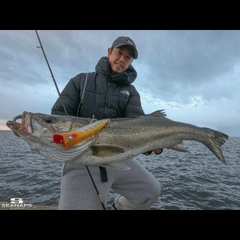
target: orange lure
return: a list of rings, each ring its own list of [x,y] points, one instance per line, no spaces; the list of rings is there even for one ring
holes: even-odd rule
[[[108,121],[108,119],[103,119],[105,120],[100,120],[93,123],[91,123],[83,127],[78,131],[62,133],[57,133],[53,135],[53,141],[58,144],[62,144],[62,145],[64,149],[69,148],[85,140],[86,140],[98,132],[107,125]]]

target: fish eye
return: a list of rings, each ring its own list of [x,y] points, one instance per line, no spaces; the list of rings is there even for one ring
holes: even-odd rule
[[[55,119],[51,116],[46,116],[44,120],[45,120],[46,123],[52,123],[54,120]]]

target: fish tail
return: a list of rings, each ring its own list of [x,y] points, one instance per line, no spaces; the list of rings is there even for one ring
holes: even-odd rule
[[[210,129],[207,129],[211,131],[210,135],[211,135],[207,144],[205,142],[205,146],[206,146],[213,152],[215,156],[225,164],[226,164],[225,158],[224,157],[222,153],[221,147],[225,142],[228,138],[228,135],[225,134],[221,132]]]

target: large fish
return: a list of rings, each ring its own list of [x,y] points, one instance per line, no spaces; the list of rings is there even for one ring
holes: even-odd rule
[[[228,136],[221,132],[208,128],[200,127],[185,123],[169,120],[161,109],[150,114],[135,118],[121,118],[97,120],[79,117],[26,112],[13,118],[13,120],[6,123],[11,130],[29,144],[32,150],[38,153],[48,159],[55,162],[62,162],[80,165],[95,165],[123,169],[127,169],[122,160],[128,159],[151,150],[159,148],[168,148],[180,151],[187,151],[182,144],[184,140],[196,141],[205,145],[220,160],[226,164],[221,148]],[[86,133],[84,137],[65,147],[63,140],[70,141],[73,135],[68,138],[64,138],[66,134],[73,133],[77,136],[81,136],[84,131]],[[96,130],[100,125],[101,127]]]

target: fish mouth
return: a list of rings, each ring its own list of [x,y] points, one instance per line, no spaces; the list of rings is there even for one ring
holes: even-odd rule
[[[33,133],[32,120],[31,122],[32,118],[32,114],[25,111],[24,111],[22,115],[22,120],[20,128],[20,131],[26,133],[26,134],[30,134]]]
[[[32,123],[31,122],[32,114],[27,112],[23,112],[23,114],[18,115],[13,118],[12,120],[7,122],[6,125],[13,131],[15,135],[19,136],[19,134],[17,133],[30,134],[34,131],[33,130]],[[21,122],[16,122],[19,120],[21,120]]]
[[[14,117],[12,121],[15,122],[19,119],[22,119],[23,114],[19,115],[18,115]]]

